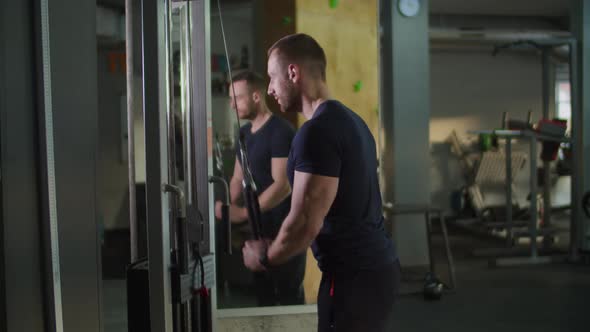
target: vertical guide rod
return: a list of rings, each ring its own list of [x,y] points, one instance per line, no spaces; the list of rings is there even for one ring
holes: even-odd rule
[[[173,326],[170,262],[170,228],[169,201],[167,195],[162,192],[162,184],[169,183],[168,172],[168,142],[166,134],[167,126],[166,112],[169,107],[169,66],[166,60],[168,48],[166,44],[166,7],[169,0],[142,0],[142,26],[143,90],[143,107],[145,126],[145,144],[147,148],[145,152],[146,160],[146,210],[148,229],[149,289],[150,299],[150,323],[151,331],[158,332],[173,332]]]
[[[42,189],[43,193],[44,217],[46,238],[49,243],[45,246],[50,250],[50,255],[46,256],[50,263],[47,270],[50,279],[49,284],[52,288],[47,290],[47,300],[52,302],[48,305],[52,308],[47,310],[48,318],[46,325],[51,331],[63,332],[63,316],[60,269],[59,240],[57,211],[54,150],[52,96],[49,19],[48,0],[41,0],[39,4],[39,23],[41,50],[40,60],[42,79],[41,85],[42,91],[40,106],[40,111],[43,115],[40,119],[41,135],[41,151],[45,172],[43,176],[46,187]]]
[[[181,99],[184,123],[183,129],[183,138],[184,174],[184,178],[186,185],[186,193],[187,205],[196,205],[193,199],[194,193],[193,191],[196,186],[193,182],[194,175],[192,170],[193,158],[192,144],[193,132],[193,119],[192,115],[193,111],[191,93],[193,87],[192,74],[192,61],[191,52],[192,48],[190,16],[191,18],[191,2],[186,2],[180,16],[181,26],[186,28],[184,34],[180,40],[181,44],[181,53],[180,69],[181,81],[187,85],[181,91]]]
[[[537,189],[537,178],[536,174],[537,168],[537,140],[534,134],[530,134],[528,138],[529,138],[530,142],[530,167],[531,171],[530,182],[530,190],[531,194],[530,203],[530,209],[531,219],[529,224],[531,257],[533,259],[538,259],[537,236],[537,223],[538,219],[537,210]]]
[[[127,109],[128,155],[129,207],[130,247],[130,259],[132,263],[138,261],[138,232],[136,204],[135,174],[134,119],[135,109],[134,66],[134,50],[133,46],[135,38],[133,34],[134,14],[132,0],[125,0],[125,18],[126,40],[126,56],[127,96]]]
[[[166,1],[165,11],[166,13],[165,28],[166,34],[166,59],[168,63],[169,96],[169,106],[167,110],[168,164],[168,175],[169,183],[173,184],[176,188],[180,189],[180,193],[175,195],[169,195],[169,212],[171,223],[174,227],[175,241],[171,243],[175,251],[175,264],[180,275],[189,274],[189,254],[186,222],[183,217],[184,213],[182,211],[184,198],[183,189],[177,186],[178,178],[176,167],[176,131],[180,129],[176,127],[175,100],[174,87],[175,83],[174,70],[174,49],[173,40],[171,32],[173,28],[172,8],[170,2]],[[190,332],[190,310],[188,302],[183,303],[176,303],[173,309],[177,331]]]
[[[550,90],[553,85],[550,74],[551,70],[550,54],[551,48],[547,47],[542,47],[542,98],[543,118],[549,120],[550,116],[550,109],[549,105],[550,95]],[[549,227],[551,220],[551,199],[550,172],[551,162],[543,160],[543,217],[542,221],[543,221],[542,227]],[[536,175],[536,173],[532,175]]]
[[[508,136],[506,138],[505,153],[506,171],[506,181],[505,185],[506,197],[506,212],[507,234],[507,246],[508,248],[513,246],[514,239],[513,238],[513,222],[512,199],[512,185],[513,181],[512,168],[512,137]]]
[[[581,133],[582,125],[582,111],[580,107],[579,72],[580,64],[578,63],[579,59],[578,41],[575,39],[569,42],[570,58],[570,88],[572,134],[571,134],[572,161],[573,169],[571,185],[571,203],[572,207],[570,225],[570,260],[574,262],[579,259],[579,250],[583,242],[580,233],[582,220],[581,205],[583,173],[583,169],[581,165],[583,149],[581,143],[583,138]]]

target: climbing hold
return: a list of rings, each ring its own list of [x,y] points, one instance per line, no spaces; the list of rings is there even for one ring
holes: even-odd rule
[[[355,92],[359,92],[362,88],[363,83],[360,80],[358,81],[354,84],[354,90]]]
[[[284,16],[282,19],[282,24],[286,26],[286,25],[290,25],[293,21],[292,17],[288,16]]]

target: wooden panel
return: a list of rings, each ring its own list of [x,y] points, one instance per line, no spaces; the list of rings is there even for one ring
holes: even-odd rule
[[[331,89],[332,97],[339,100],[349,107],[363,118],[375,136],[378,128],[378,94],[379,80],[378,71],[377,12],[377,0],[341,0],[336,8],[331,8],[329,0],[296,0],[296,29],[298,33],[307,33],[316,39],[325,50],[327,58],[327,81]],[[356,82],[361,82],[362,86],[358,92],[354,91]]]
[[[284,36],[295,33],[295,0],[259,0],[257,3],[256,13],[260,13],[258,20],[256,39],[257,49],[255,63],[255,69],[266,77],[267,55],[267,51],[276,41]],[[292,113],[282,113],[273,97],[267,96],[267,104],[273,113],[281,115],[296,127],[297,125],[297,115]]]
[[[307,251],[306,270],[304,279],[305,303],[308,304],[313,304],[317,303],[317,295],[320,284],[321,278],[321,272],[317,266],[317,262],[310,248]]]
[[[336,8],[331,8],[329,0],[296,0],[296,32],[309,34],[317,40],[324,49],[327,57],[327,80],[333,98],[341,101],[364,119],[375,137],[378,131],[378,87],[379,89],[377,26],[377,0],[341,0]],[[308,260],[304,284],[307,303],[316,303],[321,274],[312,253],[308,252]],[[298,123],[300,125],[306,120],[300,115]],[[355,86],[358,82],[362,84],[359,90],[355,91]]]

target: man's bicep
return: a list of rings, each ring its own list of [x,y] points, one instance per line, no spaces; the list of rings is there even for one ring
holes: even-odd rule
[[[243,171],[240,163],[236,157],[232,179],[232,181],[239,181],[241,182],[243,178]]]
[[[304,214],[310,225],[308,225],[310,232],[313,232],[314,236],[318,233],[322,226],[324,219],[333,203],[337,193],[339,181],[338,177],[325,176],[296,171],[295,172],[292,197],[292,208],[298,209],[300,213]]]
[[[288,158],[272,158],[271,161],[271,172],[272,177],[275,182],[280,182],[287,181],[287,170],[286,172]]]

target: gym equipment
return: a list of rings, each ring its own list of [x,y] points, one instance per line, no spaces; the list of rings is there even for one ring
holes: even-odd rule
[[[505,174],[506,182],[506,222],[501,224],[507,229],[507,240],[508,246],[512,246],[513,238],[518,237],[530,237],[530,256],[525,258],[516,257],[508,258],[499,258],[495,260],[494,265],[534,264],[550,262],[552,258],[547,256],[543,257],[539,256],[537,245],[537,236],[552,236],[553,230],[549,227],[550,221],[547,212],[545,215],[543,228],[539,229],[537,205],[538,204],[537,167],[537,142],[567,142],[568,139],[561,137],[555,137],[541,134],[531,130],[494,130],[490,131],[471,131],[470,133],[477,134],[486,133],[493,134],[499,138],[506,140],[506,156],[512,156],[509,158],[505,158],[506,162]],[[530,150],[529,154],[530,178],[530,200],[528,228],[525,232],[514,232],[514,227],[517,226],[513,221],[512,200],[512,192],[511,185],[513,177],[512,153],[512,140],[521,139],[528,141]],[[502,250],[493,249],[485,251],[493,254]],[[548,191],[544,189],[544,194]],[[545,201],[549,197],[544,197]]]
[[[585,193],[582,200],[582,206],[585,213],[588,218],[590,218],[590,191],[589,191]]]
[[[512,152],[510,141],[506,146],[506,152],[496,151],[486,151],[478,155],[466,153],[461,143],[460,143],[456,132],[453,131],[447,139],[451,146],[451,153],[458,157],[460,162],[466,184],[465,191],[470,204],[474,211],[477,217],[477,221],[484,223],[484,227],[501,227],[505,225],[490,222],[490,218],[493,218],[493,211],[494,207],[486,205],[481,186],[486,185],[494,185],[505,183],[506,191],[506,204],[513,201],[512,197],[513,187],[513,180],[518,173],[525,165],[527,158],[526,152]],[[479,137],[484,136],[497,141],[498,137],[489,133],[479,134]],[[510,238],[507,239],[508,246],[512,245],[513,240]],[[510,225],[512,220],[508,219],[505,224]],[[507,212],[507,218],[511,218],[512,214]],[[517,205],[511,208],[520,209]],[[505,155],[511,155],[508,160]],[[510,171],[506,171],[509,167]]]
[[[536,50],[541,54],[542,74],[542,103],[543,119],[550,119],[550,92],[554,87],[554,81],[550,78],[551,60],[552,53],[558,48],[567,48],[569,52],[570,79],[569,77],[572,114],[572,122],[575,128],[580,128],[582,119],[579,101],[580,92],[578,76],[580,64],[578,51],[579,41],[574,38],[544,38],[533,40],[523,40],[495,46],[493,56],[503,49],[518,48],[526,48]],[[583,210],[579,207],[581,196],[584,191],[582,178],[584,173],[580,159],[583,154],[582,144],[576,144],[583,141],[582,130],[574,129],[572,133],[572,141],[576,143],[574,147],[575,153],[573,157],[572,178],[572,211],[570,219],[570,247],[568,260],[577,262],[580,249],[587,249],[588,241],[584,236],[580,236],[579,232],[585,232],[586,226],[580,214]],[[551,135],[539,134],[536,138],[545,142],[546,149],[543,161],[543,171],[544,183],[550,183],[550,161],[553,157],[552,150],[556,149],[557,144],[564,140],[558,140],[544,139]],[[551,219],[551,194],[549,186],[543,186],[543,217],[545,226]],[[559,134],[563,131],[563,126],[554,126],[541,123],[544,130]],[[526,263],[537,262],[534,245],[531,249],[532,257],[524,261]],[[536,195],[532,194],[531,205],[536,204]],[[537,156],[535,152],[533,159],[536,161]],[[526,132],[531,130],[522,130]],[[531,191],[535,193],[536,189]]]
[[[202,17],[209,14],[205,2],[187,2],[181,3],[168,0],[157,2],[142,1],[139,18],[141,22],[142,81],[145,100],[142,104],[144,113],[145,142],[150,148],[146,150],[146,192],[145,196],[148,233],[148,260],[132,264],[128,269],[128,306],[130,331],[146,331],[209,332],[213,330],[211,289],[214,285],[215,261],[211,248],[208,215],[209,206],[208,141],[209,124],[208,119],[206,75],[209,69],[206,63],[198,60],[210,55],[200,42],[207,38],[208,27]],[[181,40],[173,44],[172,40]]]
[[[565,137],[565,125],[560,121],[541,120],[535,129],[532,125],[532,112],[528,114],[527,121],[510,120],[508,114],[504,112],[502,118],[502,130],[481,130],[468,132],[480,136],[491,136],[505,141],[505,151],[490,151],[484,152],[478,165],[476,161],[468,160],[462,149],[454,131],[449,138],[452,148],[452,152],[461,159],[463,168],[467,170],[468,192],[473,207],[480,222],[485,220],[486,214],[493,210],[485,209],[483,197],[479,185],[486,183],[505,183],[506,192],[505,215],[505,221],[483,224],[488,227],[506,229],[506,248],[496,248],[480,250],[475,254],[485,256],[490,255],[495,256],[511,252],[516,238],[527,236],[530,240],[530,256],[526,258],[501,258],[492,262],[496,265],[531,264],[548,262],[554,260],[550,257],[538,257],[537,237],[542,236],[546,247],[551,244],[555,231],[551,226],[551,201],[549,184],[543,186],[542,201],[538,197],[537,162],[537,143],[542,142],[543,150],[541,155],[543,162],[543,183],[550,184],[550,161],[554,159],[558,148],[561,143],[568,143],[569,139]],[[524,165],[527,157],[524,153],[512,151],[513,140],[523,140],[529,143],[529,152],[528,157],[530,168],[530,204],[528,215],[519,210],[518,206],[514,206],[512,195],[512,188],[514,176]],[[519,42],[518,43],[498,46],[494,51],[494,56],[500,49],[512,47],[516,45],[531,45],[538,47],[536,42]],[[469,176],[469,169],[477,169],[474,179]],[[515,221],[515,215],[527,216],[526,220]],[[547,103],[544,98],[544,117],[548,116]],[[539,222],[539,211],[543,211],[542,223]],[[527,227],[524,231],[514,230],[519,227]],[[543,46],[544,55],[549,46]],[[538,208],[539,203],[543,204],[542,210]],[[538,224],[543,224],[541,229]]]
[[[589,191],[584,194],[582,201],[582,208],[587,218],[590,218],[590,191]],[[586,264],[590,264],[590,251],[582,249],[581,247],[580,251],[580,255],[581,261],[585,263]],[[586,240],[587,242],[589,238],[590,240],[590,236],[586,236]]]
[[[425,300],[439,300],[442,296],[444,289],[444,284],[432,273],[428,273],[425,278],[423,290],[423,295]]]
[[[148,263],[147,259],[144,259],[131,264],[127,270],[126,286],[127,292],[127,300],[128,304],[127,309],[128,332],[139,332],[150,331],[150,317],[145,313],[149,313],[149,290],[148,267]]]
[[[438,299],[444,290],[455,290],[456,286],[455,269],[447,231],[445,219],[441,209],[435,208],[428,205],[421,205],[399,204],[385,203],[383,206],[384,211],[392,215],[396,215],[423,214],[425,219],[428,251],[429,267],[429,272],[426,276],[423,291],[425,298],[435,298],[439,292]],[[440,223],[448,266],[449,281],[447,286],[436,278],[436,267],[434,259],[431,236],[432,235],[431,224],[432,222],[431,215],[436,215]]]
[[[229,195],[229,187],[227,181],[223,177],[213,176],[209,176],[209,183],[218,183],[223,185],[224,195],[224,200],[222,203],[222,215],[221,220],[223,228],[222,234],[225,234],[225,237],[223,237],[219,240],[223,241],[223,246],[227,254],[232,254],[231,235],[232,229],[231,222],[229,216],[229,206],[230,202]]]

